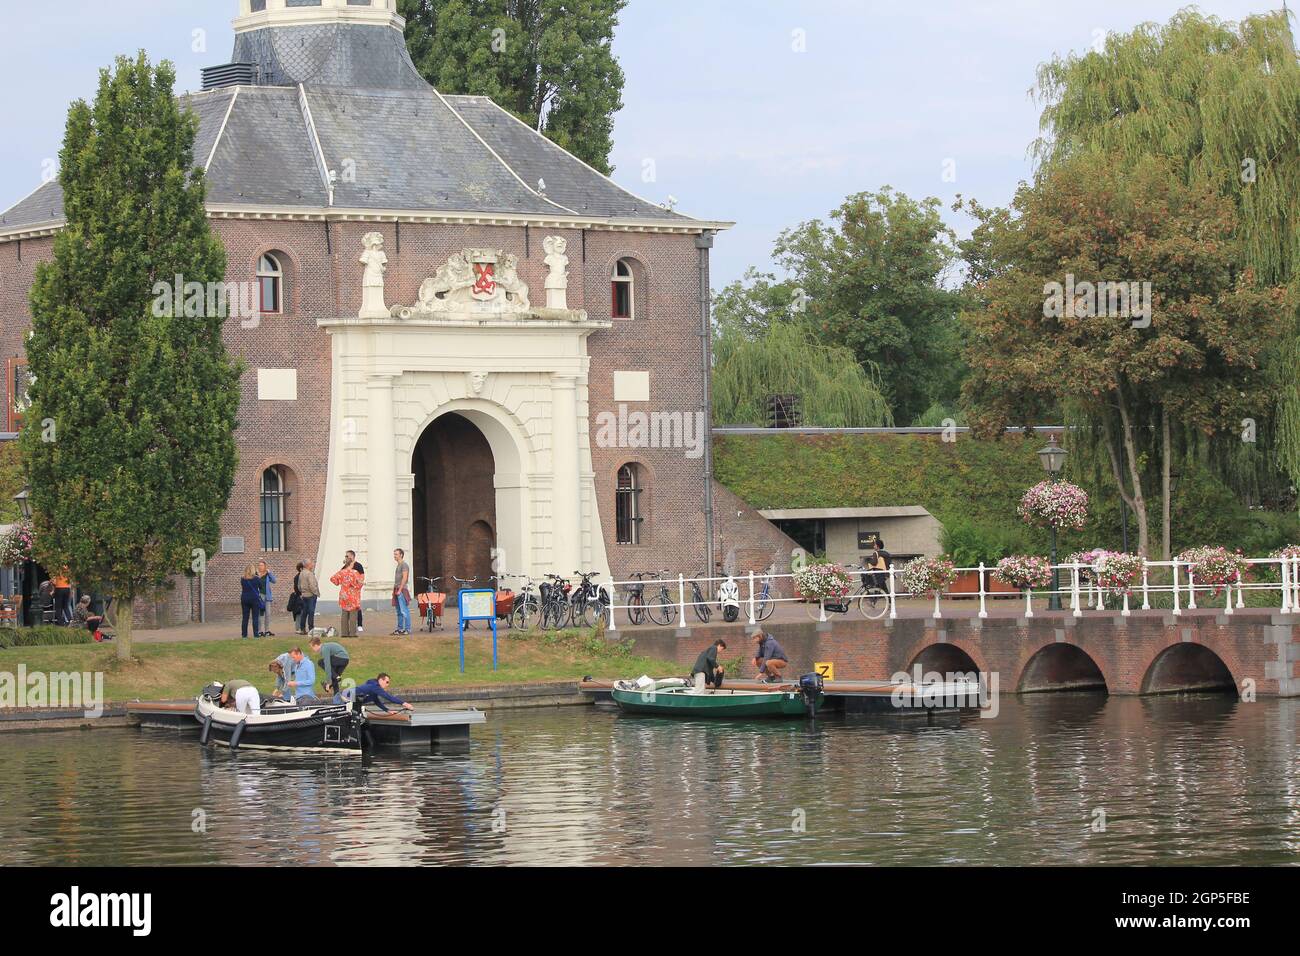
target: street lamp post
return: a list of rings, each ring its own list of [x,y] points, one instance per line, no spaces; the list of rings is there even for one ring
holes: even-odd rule
[[[23,597],[21,611],[23,625],[31,624],[28,619],[29,603],[25,589],[27,574],[26,562],[19,566],[19,575],[17,591]],[[31,507],[29,497],[29,488],[25,486],[13,497],[19,508],[20,515],[25,523],[30,521],[31,515]]]
[[[1054,438],[1049,438],[1049,444],[1037,452],[1040,461],[1053,483],[1058,482],[1068,453],[1057,444]],[[1050,563],[1052,567],[1052,585],[1049,599],[1048,610],[1062,610],[1059,592],[1059,570],[1057,566],[1057,524],[1051,523],[1051,546]]]

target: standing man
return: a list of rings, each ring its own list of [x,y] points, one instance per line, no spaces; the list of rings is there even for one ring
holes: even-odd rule
[[[394,550],[393,554],[396,566],[395,573],[393,595],[393,602],[396,608],[397,624],[396,629],[393,633],[397,635],[411,635],[411,620],[409,608],[410,602],[410,595],[407,587],[410,577],[410,566],[404,559],[404,550],[399,548]]]
[[[345,648],[337,642],[329,642],[323,643],[319,637],[312,637],[308,644],[314,654],[320,654],[319,662],[322,670],[322,681],[325,692],[330,695],[337,694],[340,688],[340,678],[350,662],[349,656]]]
[[[356,560],[356,555],[355,551],[348,550],[347,554],[352,562],[353,569],[361,576],[361,586],[364,585],[365,570],[363,565]],[[363,624],[364,620],[363,609],[359,601],[357,606],[356,623],[356,634],[364,634],[364,629]]]
[[[339,587],[339,603],[342,616],[341,633],[344,637],[356,636],[358,629],[357,622],[361,599],[361,590],[365,577],[355,569],[355,552],[349,551],[346,555],[343,567],[330,578],[331,583]]]
[[[752,633],[755,650],[754,663],[758,671],[757,681],[765,683],[776,683],[780,681],[783,670],[788,666],[788,657],[775,638],[756,626]]]
[[[288,693],[299,702],[316,700],[315,685],[316,678],[314,665],[303,653],[300,647],[295,647],[289,653],[292,663],[293,671],[286,683]]]
[[[302,600],[301,620],[300,632],[304,634],[309,633],[314,627],[316,606],[320,595],[319,583],[314,570],[314,561],[308,558],[304,563],[304,568],[299,577],[299,588]]]
[[[699,654],[692,671],[692,679],[698,689],[702,689],[706,685],[710,685],[721,690],[725,667],[718,662],[718,651],[727,648],[726,642],[720,638]]]

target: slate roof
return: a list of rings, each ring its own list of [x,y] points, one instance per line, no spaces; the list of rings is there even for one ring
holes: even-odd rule
[[[330,203],[318,156],[336,173],[334,208],[429,213],[502,214],[652,221],[690,226],[694,221],[627,192],[482,96],[441,96],[414,70],[400,30],[377,26],[338,24],[257,29],[236,36],[235,61],[256,63],[263,85],[227,87],[180,97],[200,117],[193,161],[208,165],[208,203],[214,205],[323,208]],[[58,224],[63,214],[59,183],[51,181],[0,215],[0,231]],[[302,107],[301,82],[315,136]]]

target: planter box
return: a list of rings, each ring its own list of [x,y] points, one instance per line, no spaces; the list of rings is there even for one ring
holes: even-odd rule
[[[945,592],[945,596],[965,596],[978,597],[979,591],[979,575],[978,571],[959,572],[952,586]],[[1010,596],[1023,597],[1023,592],[994,578],[991,571],[986,570],[985,577],[986,596]]]

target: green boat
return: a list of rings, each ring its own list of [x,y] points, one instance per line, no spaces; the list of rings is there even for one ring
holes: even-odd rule
[[[787,685],[768,691],[698,688],[684,680],[674,679],[647,682],[617,681],[611,691],[612,698],[624,713],[678,717],[732,719],[804,717],[815,713],[825,698],[819,686],[803,689],[795,685]]]

